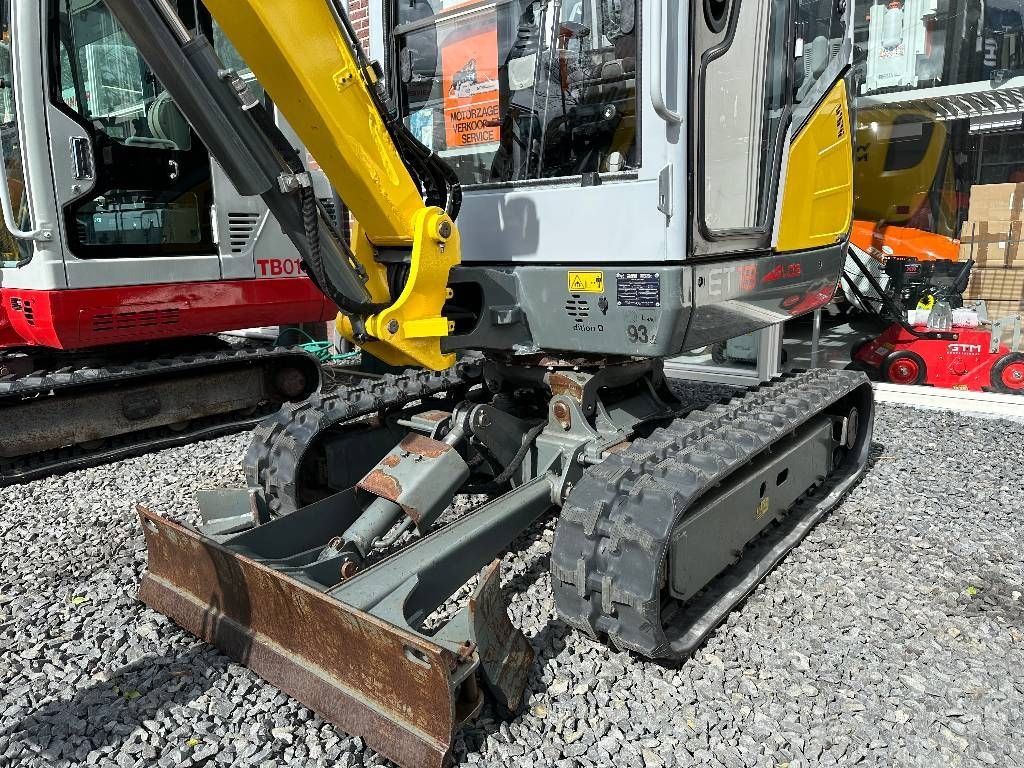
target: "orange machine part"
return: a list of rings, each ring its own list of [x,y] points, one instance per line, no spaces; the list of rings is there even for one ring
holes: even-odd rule
[[[959,257],[959,241],[940,235],[913,228],[890,225],[860,220],[854,220],[850,239],[854,245],[869,253],[905,258],[915,258],[921,261],[931,261],[940,260],[957,261]]]

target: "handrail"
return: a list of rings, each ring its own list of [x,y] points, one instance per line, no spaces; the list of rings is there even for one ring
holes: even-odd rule
[[[650,80],[650,95],[655,111],[667,122],[671,124],[681,124],[684,118],[680,113],[670,109],[666,103],[663,91],[663,77],[664,59],[668,53],[667,38],[663,23],[664,5],[667,0],[656,0],[653,4],[654,12],[652,16],[652,38],[658,39],[658,50],[653,58]]]
[[[53,232],[46,229],[21,230],[16,224],[7,176],[6,160],[0,147],[0,207],[2,207],[3,220],[6,227],[11,236],[16,239],[43,242],[49,242],[53,240]]]

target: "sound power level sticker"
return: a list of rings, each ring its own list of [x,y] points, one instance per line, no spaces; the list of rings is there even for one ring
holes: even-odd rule
[[[616,273],[617,290],[616,295],[618,306],[629,307],[656,308],[661,306],[660,283],[660,274],[647,272]]]
[[[604,273],[600,271],[570,271],[568,274],[568,291],[575,293],[603,293],[605,288],[604,279]]]

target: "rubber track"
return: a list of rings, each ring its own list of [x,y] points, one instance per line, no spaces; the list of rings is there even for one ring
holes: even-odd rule
[[[104,439],[102,447],[90,450],[75,446],[44,452],[27,457],[0,461],[0,487],[29,481],[50,475],[80,469],[129,458],[154,451],[188,444],[200,440],[207,440],[251,429],[263,421],[276,406],[270,405],[257,409],[256,414],[229,420],[232,414],[195,420],[185,431],[174,431],[164,426]]]
[[[303,356],[315,362],[315,358],[303,352],[285,348],[268,349],[260,348],[241,349],[176,356],[100,368],[91,367],[75,368],[69,367],[51,371],[38,371],[22,376],[9,376],[0,378],[0,407],[23,398],[95,387],[109,388],[112,384],[131,383],[156,375],[163,377],[196,372],[205,368],[213,369],[248,363],[261,363],[268,359],[292,356]]]
[[[391,374],[327,394],[316,394],[300,403],[286,405],[259,425],[255,430],[244,460],[246,477],[250,490],[263,494],[268,510],[275,515],[289,514],[298,508],[298,486],[304,459],[308,449],[325,432],[346,422],[378,413],[397,410],[412,401],[476,383],[481,377],[480,364],[472,362],[461,362],[446,372],[413,371],[398,375]]]
[[[700,594],[687,604],[704,602],[703,609],[687,611],[678,603],[688,621],[663,623],[662,587],[672,532],[701,496],[774,443],[867,382],[862,373],[818,370],[785,377],[721,404],[693,412],[634,442],[628,452],[613,455],[587,470],[567,498],[556,529],[551,559],[552,583],[558,615],[567,623],[594,638],[605,635],[617,648],[632,650],[649,658],[680,659],[688,655],[766,573],[765,563],[758,561],[752,578],[741,584],[728,583],[728,571],[710,584],[727,581],[718,603]],[[780,544],[766,531],[763,546],[755,539],[747,550],[775,565],[821,515],[803,525],[776,526],[790,538]],[[870,429],[870,414],[864,414],[863,429]],[[785,517],[798,524],[796,509]]]
[[[314,357],[303,352],[286,348],[246,348],[157,358],[128,364],[103,367],[67,367],[51,371],[38,371],[25,375],[0,377],[0,421],[5,409],[17,407],[20,401],[44,397],[72,396],[91,391],[106,391],[120,384],[138,384],[148,378],[192,374],[245,365],[261,365],[269,360],[300,356],[319,366]],[[234,413],[198,419],[185,430],[175,431],[165,427],[155,427],[128,434],[108,437],[100,448],[88,450],[76,445],[20,457],[0,460],[0,487],[31,480],[51,474],[82,468],[138,455],[142,453],[185,444],[194,440],[209,439],[249,429],[267,417],[271,407],[263,407],[243,418]]]

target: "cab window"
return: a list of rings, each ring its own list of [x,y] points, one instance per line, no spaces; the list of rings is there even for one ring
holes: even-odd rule
[[[397,0],[394,7],[397,60],[393,68],[402,112],[412,133],[451,164],[464,184],[521,181],[629,171],[639,167],[640,153],[637,125],[637,44],[640,20],[635,0],[570,0],[554,3],[538,0],[460,1],[456,0]]]

